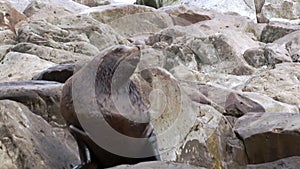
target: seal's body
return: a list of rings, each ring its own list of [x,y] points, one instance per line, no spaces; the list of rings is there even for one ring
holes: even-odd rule
[[[89,69],[82,69],[71,77],[65,84],[63,88],[61,103],[62,114],[66,121],[67,125],[78,144],[80,157],[83,163],[81,168],[105,168],[123,164],[135,164],[144,161],[148,161],[159,160],[155,134],[153,127],[150,122],[149,114],[137,88],[130,78],[134,71],[140,59],[140,50],[135,47],[118,46],[109,50],[104,54],[92,60]],[[94,96],[81,96],[86,100],[92,101],[91,100],[96,99],[95,103],[97,108],[101,114],[101,116],[114,130],[126,136],[134,138],[152,138],[147,147],[147,149],[153,149],[153,156],[127,157],[113,153],[98,144],[89,136],[94,133],[87,133],[82,125],[81,119],[74,105],[74,80],[82,81],[83,87],[85,82],[82,79],[89,75],[91,69],[95,70],[95,87]],[[125,101],[122,96],[127,94],[130,101],[132,109],[118,107],[118,104],[122,105]],[[92,119],[87,123],[103,123],[103,121],[97,121]],[[104,137],[112,133],[96,133]],[[121,96],[121,98],[122,99],[114,98],[115,93]],[[89,116],[91,112],[84,112]],[[125,141],[123,146],[128,146]],[[80,87],[80,91],[85,89]],[[122,145],[122,140],[119,141]],[[89,79],[93,78],[85,78]]]

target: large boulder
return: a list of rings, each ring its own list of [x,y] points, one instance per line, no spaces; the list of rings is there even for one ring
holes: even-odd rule
[[[61,92],[63,84],[59,83],[44,81],[18,81],[16,82],[4,82],[0,83],[0,100],[9,99],[23,104],[29,108],[31,112],[35,113],[35,114],[40,116],[53,125],[64,126],[65,122],[61,114],[60,108],[60,104]]]
[[[149,68],[141,71],[140,76],[142,83],[148,83],[149,89],[144,91],[144,98],[146,98],[150,104],[150,111],[154,127],[157,134],[159,149],[163,160],[168,161],[174,161],[187,163],[201,167],[214,168],[231,166],[235,168],[245,163],[246,160],[243,155],[243,146],[237,142],[233,143],[235,139],[231,126],[225,117],[213,107],[209,105],[210,101],[200,93],[195,92],[187,83],[184,88],[171,74],[164,69],[158,68]],[[228,152],[226,148],[232,147],[232,151]]]
[[[300,93],[300,85],[299,81],[300,73],[299,71],[300,65],[299,63],[282,63],[276,65],[274,70],[263,71],[256,76],[250,79],[247,83],[243,90],[250,92],[258,92],[263,93],[269,96],[275,100],[293,105],[294,105],[300,108],[300,96],[295,93]]]
[[[16,24],[17,24],[21,21],[26,20],[26,16],[18,11],[14,8],[12,6],[10,3],[4,0],[1,0],[0,3],[1,12],[0,17],[0,28],[1,30],[5,29],[9,29],[14,32],[15,32],[15,28]]]
[[[243,142],[245,146],[246,153],[250,164],[254,164],[270,162],[284,158],[294,156],[300,156],[300,147],[299,142],[300,138],[299,133],[299,123],[300,117],[299,113],[287,113],[272,112],[268,113],[247,113],[242,117],[238,119],[236,123],[234,128],[237,135]]]
[[[0,143],[1,147],[0,152],[0,160],[1,158],[0,168],[10,169],[25,168],[39,169],[60,168],[68,168],[74,166],[79,163],[79,158],[76,154],[76,145],[69,133],[65,129],[53,128],[43,119],[37,115],[33,114],[26,106],[12,101],[4,100],[0,100]]]
[[[278,169],[283,168],[288,169],[286,168],[293,169],[297,169],[299,167],[300,163],[300,157],[298,156],[292,156],[294,157],[289,157],[278,160],[271,162],[259,164],[250,164],[246,166],[246,169]]]
[[[286,35],[283,37],[274,41],[274,43],[279,45],[285,47],[289,54],[292,59],[293,62],[300,62],[300,30],[299,30],[297,31],[296,31]]]
[[[83,12],[80,14],[92,16],[95,19],[101,22],[109,24],[113,28],[122,35],[126,37],[131,37],[140,36],[146,34],[146,35],[157,32],[165,28],[173,25],[172,19],[167,13],[163,12],[155,11],[155,9],[148,7],[136,5],[122,4],[118,4],[116,5],[112,5],[96,7]]]
[[[0,81],[5,81],[26,80],[30,80],[33,76],[37,74],[43,70],[53,66],[55,65],[54,63],[44,60],[40,59],[38,56],[34,55],[26,54],[15,52],[9,52],[0,63],[1,65],[0,70],[1,68],[0,75]]]

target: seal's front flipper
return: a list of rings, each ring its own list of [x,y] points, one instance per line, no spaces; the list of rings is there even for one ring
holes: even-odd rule
[[[73,125],[70,125],[69,127],[70,131],[75,138],[77,142],[79,151],[80,158],[82,163],[85,164],[83,163],[87,164],[91,162],[91,156],[90,151],[87,146],[85,142],[84,142],[82,138],[84,137],[88,137],[84,131],[78,128]]]

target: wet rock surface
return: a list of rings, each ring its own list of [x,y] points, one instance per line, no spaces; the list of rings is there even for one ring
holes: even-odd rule
[[[135,85],[151,116],[151,121],[156,133],[159,151],[162,161],[144,162],[134,165],[123,164],[112,168],[235,168],[298,168],[300,153],[299,119],[300,103],[300,49],[299,2],[291,0],[274,1],[268,0],[240,0],[234,1],[212,0],[192,0],[136,1],[142,5],[119,3],[103,0],[49,0],[45,1],[27,0],[22,1],[0,0],[0,165],[0,169],[23,168],[73,168],[81,163],[76,142],[69,132],[62,116],[60,101],[64,83],[89,63],[101,64],[92,59],[104,57],[109,50],[117,45],[137,46],[141,53],[139,64],[130,79]],[[85,71],[88,81],[80,81],[80,87],[71,92],[80,93],[87,92],[86,85],[94,83],[93,74],[98,68]],[[92,96],[84,96],[91,102],[96,101]],[[121,76],[115,75],[117,80],[122,80]],[[114,165],[114,158],[110,158],[111,162]],[[74,103],[65,103],[67,107]]]

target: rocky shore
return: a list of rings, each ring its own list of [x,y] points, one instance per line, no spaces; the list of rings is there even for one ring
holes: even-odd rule
[[[80,164],[76,142],[67,129],[61,113],[60,103],[62,88],[66,80],[97,56],[101,57],[107,49],[117,45],[138,46],[142,53],[139,65],[131,79],[137,86],[144,100],[148,104],[152,122],[156,132],[162,161],[147,162],[134,165],[124,165],[113,167],[117,169],[166,168],[240,169],[247,168],[252,169],[285,168],[298,169],[300,159],[300,2],[291,0],[245,0],[231,1],[217,0],[209,1],[203,0],[163,1],[136,1],[140,5],[118,3],[102,0],[26,0],[22,1],[0,0],[0,160],[0,169],[49,169],[55,168],[68,169]],[[81,90],[85,91],[84,84]]]

